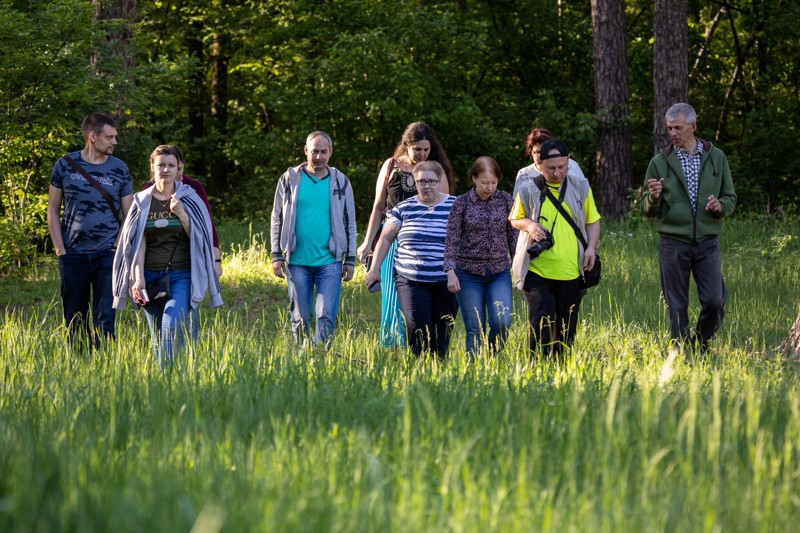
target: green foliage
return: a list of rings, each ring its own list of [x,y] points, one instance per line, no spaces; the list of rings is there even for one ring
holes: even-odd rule
[[[117,155],[127,162],[138,184],[148,179],[148,156],[157,143],[178,142],[188,153],[187,172],[204,180],[217,216],[260,222],[268,217],[278,176],[289,166],[301,163],[303,139],[310,130],[327,129],[336,142],[332,164],[347,173],[355,187],[358,219],[364,224],[371,208],[376,174],[408,123],[422,119],[435,127],[459,176],[456,193],[468,189],[463,174],[478,155],[493,155],[506,175],[501,187],[509,190],[518,169],[526,165],[523,142],[531,127],[546,127],[565,139],[590,180],[594,176],[596,143],[590,2],[570,0],[445,0],[399,3],[386,0],[296,1],[251,0],[241,3],[224,0],[181,2],[140,1],[132,40],[126,46],[114,39],[123,22],[94,19],[94,2],[76,0],[0,2],[0,97],[3,108],[0,124],[0,212],[19,224],[27,215],[30,195],[46,193],[49,171],[58,156],[83,144],[77,128],[83,115],[96,110],[111,112],[121,120]],[[735,4],[689,2],[690,101],[699,111],[699,134],[727,152],[738,189],[748,193],[737,211],[794,213],[800,204],[793,173],[800,167],[800,155],[785,147],[798,144],[798,73],[794,66],[799,47],[800,15],[783,0],[745,1]],[[629,186],[638,187],[652,153],[652,1],[627,1],[630,111],[635,176]]]

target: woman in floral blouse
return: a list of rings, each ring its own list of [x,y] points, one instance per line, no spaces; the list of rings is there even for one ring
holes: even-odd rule
[[[466,330],[466,348],[468,355],[474,356],[480,347],[488,317],[489,334],[487,338],[491,352],[497,351],[504,345],[511,322],[512,300],[512,287],[510,273],[511,256],[516,246],[518,231],[512,227],[508,219],[513,203],[511,195],[506,192],[496,190],[502,174],[498,164],[492,157],[481,156],[474,163],[467,174],[475,187],[456,199],[449,215],[444,257],[444,268],[447,274],[448,289],[456,294]]]

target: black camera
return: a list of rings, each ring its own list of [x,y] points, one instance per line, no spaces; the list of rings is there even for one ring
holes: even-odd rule
[[[548,230],[544,230],[545,234],[544,238],[531,244],[527,249],[529,255],[531,260],[536,259],[542,252],[551,248],[554,246],[554,239],[552,235]]]

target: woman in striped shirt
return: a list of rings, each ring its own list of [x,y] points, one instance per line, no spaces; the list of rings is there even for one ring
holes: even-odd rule
[[[451,331],[458,309],[457,299],[447,288],[447,276],[443,269],[443,261],[447,223],[454,197],[440,191],[440,184],[445,178],[445,171],[437,161],[425,161],[416,165],[412,171],[418,194],[398,204],[387,213],[386,221],[374,254],[373,266],[365,277],[368,288],[381,281],[380,265],[395,239],[398,243],[395,259],[394,271],[397,293],[406,324],[408,344],[416,356],[428,351],[440,358],[444,358],[448,349]]]

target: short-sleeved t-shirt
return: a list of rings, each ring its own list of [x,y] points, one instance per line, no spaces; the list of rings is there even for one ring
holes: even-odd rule
[[[177,216],[169,210],[169,201],[161,202],[153,196],[145,224],[144,237],[146,241],[145,260],[144,267],[148,270],[165,271],[168,265],[170,270],[190,270],[191,266],[189,237],[184,231]]]
[[[445,241],[448,219],[455,197],[449,195],[435,206],[428,206],[420,202],[417,195],[400,203],[387,213],[386,224],[402,225],[397,236],[398,246],[395,258],[395,269],[398,274],[410,280],[425,282],[447,281],[447,276],[443,269]]]
[[[61,224],[65,248],[68,253],[91,253],[106,250],[113,246],[120,228],[107,202],[100,192],[61,157],[53,168],[50,184],[54,187],[62,190],[64,207]],[[110,194],[118,213],[121,206],[121,198],[133,194],[133,185],[128,166],[118,158],[111,156],[102,164],[97,165],[86,162],[79,151],[68,155],[84,168]]]
[[[530,263],[529,270],[545,278],[564,281],[572,280],[577,278],[582,274],[578,264],[578,247],[581,246],[572,228],[549,199],[545,198],[541,208],[538,223],[552,233],[555,243],[553,247],[542,252],[535,260]],[[595,204],[591,188],[584,203],[586,224],[594,223],[601,218]],[[511,221],[529,217],[522,203],[521,195],[517,195],[510,216]],[[560,187],[548,184],[553,195],[558,199]],[[572,213],[566,202],[561,203],[570,216]]]
[[[329,243],[332,232],[330,216],[330,176],[319,178],[309,174],[303,168],[297,195],[295,230],[296,244],[295,250],[289,255],[289,264],[294,265],[313,267],[324,266],[335,262],[336,258],[330,249]]]

